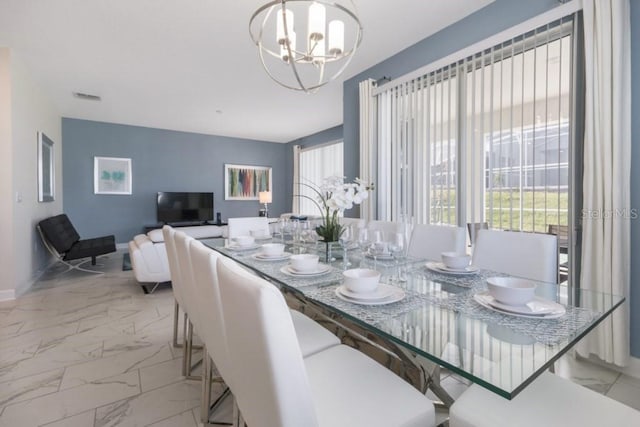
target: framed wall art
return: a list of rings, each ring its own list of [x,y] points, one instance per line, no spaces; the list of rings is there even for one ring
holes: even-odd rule
[[[132,173],[131,158],[98,157],[94,157],[94,194],[128,195],[132,195]]]
[[[225,173],[224,183],[225,187],[225,200],[259,200],[259,192],[264,191],[271,191],[272,175],[272,167],[229,164],[225,164],[224,174]]]
[[[38,148],[37,153],[38,157],[37,161],[38,165],[38,202],[50,202],[54,201],[55,191],[55,167],[54,142],[42,132],[38,132]]]

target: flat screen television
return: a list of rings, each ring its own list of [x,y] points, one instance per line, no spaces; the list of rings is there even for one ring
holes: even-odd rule
[[[214,217],[214,194],[211,192],[157,192],[157,221],[161,223],[202,222],[211,221]]]

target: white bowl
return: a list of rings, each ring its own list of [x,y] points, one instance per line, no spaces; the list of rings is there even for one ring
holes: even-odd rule
[[[234,238],[233,237],[233,242],[239,246],[249,246],[255,243],[255,241],[254,237],[250,236],[238,236]]]
[[[343,272],[344,280],[344,286],[350,291],[357,293],[367,293],[375,291],[378,285],[380,278],[380,272],[370,269],[358,268],[356,269],[350,269]]]
[[[249,234],[255,238],[261,238],[270,237],[270,235],[267,230],[263,229],[258,229],[254,230],[251,230]]]
[[[271,256],[275,256],[282,255],[284,251],[285,246],[284,244],[276,243],[268,243],[262,245],[262,252],[264,255]]]
[[[290,264],[293,269],[300,272],[312,272],[317,270],[318,266],[319,256],[311,254],[297,254],[290,257]]]
[[[534,297],[536,287],[536,283],[525,279],[510,277],[493,277],[487,279],[487,284],[490,295],[498,301],[504,304],[515,306],[521,306],[532,300]]]
[[[464,253],[448,252],[442,252],[441,257],[442,261],[447,268],[453,269],[462,270],[469,266],[471,258],[470,256]]]

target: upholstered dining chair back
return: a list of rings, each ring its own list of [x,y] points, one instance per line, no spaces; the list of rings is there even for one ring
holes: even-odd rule
[[[408,250],[408,255],[413,257],[439,261],[441,258],[441,252],[451,252],[464,253],[466,249],[466,237],[464,228],[460,227],[437,225],[418,224],[414,226]]]
[[[552,283],[556,283],[558,275],[557,270],[557,240],[556,236],[538,233],[514,232],[481,229],[478,232],[473,253],[473,265],[479,267],[520,277]]]
[[[183,292],[183,309],[187,314],[191,322],[198,328],[201,324],[200,320],[197,316],[197,312],[195,308],[198,297],[198,290],[195,284],[193,276],[193,271],[191,264],[189,249],[190,244],[194,239],[185,233],[180,231],[176,231],[174,237],[175,247]]]
[[[313,427],[318,425],[307,375],[291,317],[283,296],[275,286],[244,271],[232,261],[224,258],[218,258],[218,274],[228,350],[233,372],[232,390],[246,424],[252,427]]]
[[[228,237],[232,238],[240,236],[247,236],[251,235],[251,232],[260,230],[268,234],[270,231],[267,217],[247,217],[243,218],[228,218]]]
[[[175,230],[172,226],[165,225],[162,230],[167,254],[174,298],[183,310],[185,311],[181,276],[177,256],[175,242]]]
[[[381,230],[383,239],[387,240],[391,238],[393,234],[400,232],[400,226],[398,223],[390,221],[373,220],[368,222],[367,227],[370,230]]]
[[[221,255],[204,245],[200,241],[192,240],[189,248],[195,283],[199,290],[199,297],[196,302],[197,319],[204,323],[198,332],[206,347],[209,355],[213,360],[217,369],[229,386],[232,377],[229,363],[224,326],[223,313],[217,274],[217,260]]]

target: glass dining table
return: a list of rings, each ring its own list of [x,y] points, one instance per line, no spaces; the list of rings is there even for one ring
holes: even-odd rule
[[[208,239],[201,242],[238,262],[276,285],[302,307],[311,306],[332,324],[341,323],[346,330],[356,333],[371,343],[367,346],[395,355],[403,365],[412,365],[415,369],[398,369],[398,373],[423,391],[430,388],[446,407],[454,401],[439,384],[440,369],[444,368],[505,398],[512,399],[610,314],[625,301],[623,297],[581,289],[569,290],[566,286],[537,282],[536,297],[557,302],[563,306],[563,314],[551,316],[529,316],[493,309],[477,297],[486,294],[488,278],[506,275],[486,270],[469,271],[464,274],[453,274],[439,269],[437,263],[406,257],[400,260],[374,259],[356,249],[347,252],[351,266],[376,269],[381,272],[381,282],[397,288],[395,301],[387,304],[354,302],[338,292],[343,280],[342,273],[345,267],[339,249],[335,247],[324,274],[296,277],[287,268],[289,260],[266,260],[258,256],[261,248],[234,250],[225,239]],[[320,251],[323,256],[327,251],[322,245],[286,245],[286,252],[293,253]],[[343,342],[362,349],[364,340],[343,337]],[[389,358],[376,358],[390,368]]]

